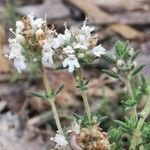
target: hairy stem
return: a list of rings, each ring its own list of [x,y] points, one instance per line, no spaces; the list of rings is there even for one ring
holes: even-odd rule
[[[89,119],[90,119],[91,115],[91,113],[88,101],[87,94],[85,90],[80,89],[82,98],[83,100],[84,105],[85,109],[85,112]],[[77,74],[82,82],[83,80],[84,82],[82,71],[82,69],[80,68],[77,73]],[[77,83],[78,85],[78,82]]]
[[[48,101],[50,102],[51,106],[55,121],[57,128],[62,134],[63,132],[59,118],[55,103],[55,97],[51,97],[53,98],[49,98]],[[49,93],[51,92],[51,90],[48,79],[47,78],[45,70],[43,66],[42,67],[41,72],[44,84],[46,92]]]
[[[135,150],[136,149],[136,145],[139,144],[140,144],[141,140],[139,137],[141,133],[140,129],[141,129],[143,125],[145,120],[150,113],[150,100],[149,95],[147,101],[147,102],[142,112],[142,116],[139,120],[139,121],[135,130],[135,133],[133,139],[132,139],[130,148],[131,150]],[[143,145],[142,147],[141,145],[140,150],[144,150]]]
[[[129,79],[128,78],[125,82],[127,89],[129,97],[133,100],[134,100],[134,97],[132,89],[131,84]],[[136,105],[135,105],[132,110],[131,113],[132,116],[136,117],[136,119],[138,119],[137,114]]]
[[[82,89],[81,94],[83,101],[85,109],[85,111],[88,117],[90,118],[91,114],[89,105],[86,92],[87,91],[83,91]]]

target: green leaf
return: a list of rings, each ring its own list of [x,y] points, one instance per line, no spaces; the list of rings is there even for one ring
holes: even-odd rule
[[[63,84],[57,88],[54,93],[56,94],[54,95],[56,95],[61,92],[64,87],[64,84]]]
[[[113,64],[117,64],[116,63],[115,59],[108,55],[102,55],[102,58],[108,62]]]
[[[45,99],[45,96],[37,92],[31,92],[30,94],[33,96],[39,97],[43,99]]]
[[[116,53],[120,58],[124,52],[125,48],[125,46],[123,42],[117,41],[115,45]]]
[[[120,139],[122,134],[120,130],[118,129],[113,128],[109,130],[109,134],[111,143],[115,142],[119,142]]]
[[[141,78],[142,84],[144,88],[147,88],[148,84],[145,77],[141,74]]]
[[[113,121],[122,127],[125,127],[125,123],[121,121],[117,120],[115,120]]]
[[[132,74],[130,75],[133,76],[140,72],[146,65],[143,64],[133,70]]]
[[[124,52],[122,56],[122,57],[124,60],[128,60],[129,54],[128,56],[128,51],[124,51]]]
[[[102,117],[99,117],[98,119],[98,123],[101,123],[107,120],[109,118],[106,116]]]
[[[103,72],[108,75],[115,78],[119,78],[117,73],[114,72],[110,70],[103,69],[102,72]]]
[[[90,80],[84,80],[83,83],[84,86],[88,85],[89,81]]]
[[[82,116],[79,115],[75,113],[73,113],[73,116],[78,120],[82,119]]]
[[[131,69],[130,67],[124,67],[119,69],[122,71],[125,72],[132,70]]]
[[[131,59],[132,61],[133,62],[137,57],[139,53],[139,49],[138,51],[137,49]]]

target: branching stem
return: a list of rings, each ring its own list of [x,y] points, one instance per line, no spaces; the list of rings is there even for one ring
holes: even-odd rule
[[[53,97],[48,99],[48,102],[50,102],[52,110],[56,124],[58,130],[62,133],[63,133],[63,132],[59,118],[55,103],[55,96],[53,96]],[[49,82],[47,78],[45,70],[43,66],[42,65],[41,73],[43,80],[46,92],[47,93],[51,93],[52,92],[50,87]]]
[[[143,125],[145,120],[150,113],[150,96],[148,95],[147,103],[146,104],[141,114],[142,114],[142,116],[139,120],[139,121],[135,130],[135,133],[133,138],[131,142],[130,150],[135,150],[136,149],[136,145],[140,144],[141,142],[141,138],[139,138],[141,133],[141,131],[140,131]],[[142,146],[140,146],[140,150],[144,150],[144,147]]]

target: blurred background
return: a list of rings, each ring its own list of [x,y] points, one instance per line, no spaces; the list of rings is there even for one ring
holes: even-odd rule
[[[15,28],[15,22],[21,19],[22,16],[27,15],[33,12],[36,17],[44,17],[46,13],[49,25],[55,25],[56,30],[59,32],[64,32],[64,23],[66,22],[68,28],[71,26],[81,26],[86,17],[89,17],[88,25],[95,26],[96,30],[95,33],[98,34],[98,42],[102,44],[109,53],[113,53],[113,46],[116,40],[124,41],[129,40],[131,46],[140,50],[140,55],[138,59],[139,63],[147,64],[143,72],[149,80],[150,70],[150,0],[89,0],[0,0],[0,150],[45,150],[49,149],[51,143],[50,142],[49,138],[55,134],[56,128],[52,115],[49,104],[36,97],[30,95],[30,91],[44,91],[43,84],[40,75],[35,71],[28,73],[18,74],[10,62],[5,57],[5,55],[8,43],[8,38],[13,35],[9,32],[9,28]],[[88,80],[90,80],[88,94],[90,104],[92,112],[96,112],[104,116],[108,116],[108,119],[101,124],[103,130],[107,131],[109,127],[113,125],[112,119],[123,119],[124,109],[120,103],[124,96],[123,92],[125,91],[124,85],[119,81],[109,77],[101,73],[101,69],[112,67],[101,59],[94,62],[92,65],[83,67],[84,77]],[[73,119],[72,114],[75,113],[83,114],[83,106],[79,91],[76,88],[71,75],[64,70],[62,71],[48,71],[48,77],[52,85],[56,87],[65,82],[65,87],[61,93],[57,97],[56,102],[63,127],[68,127]],[[139,110],[143,107],[143,103],[140,104]],[[137,78],[134,83],[136,87]]]

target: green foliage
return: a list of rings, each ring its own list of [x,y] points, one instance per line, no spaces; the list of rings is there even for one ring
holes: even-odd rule
[[[141,71],[142,71],[142,69],[146,66],[143,64],[139,66],[132,71],[131,76],[133,76],[137,74]]]
[[[150,87],[147,81],[143,75],[141,75],[141,84],[140,82],[136,83],[136,87],[132,86],[131,87],[132,83],[131,81],[135,79],[134,77],[139,75],[139,74],[145,66],[144,64],[137,66],[136,59],[139,53],[139,50],[136,50],[136,51],[132,48],[128,46],[128,42],[122,42],[118,41],[117,43],[116,41],[115,48],[116,60],[111,56],[106,55],[102,57],[105,59],[105,60],[113,65],[113,69],[109,70],[103,70],[103,72],[112,77],[117,78],[124,82],[126,87],[127,87],[127,95],[121,102],[124,106],[126,110],[131,111],[131,116],[126,117],[124,121],[116,120],[114,121],[119,125],[118,129],[116,129],[112,128],[109,133],[110,139],[112,145],[112,149],[119,150],[121,145],[118,146],[119,140],[120,136],[121,138],[120,131],[124,136],[124,134],[130,137],[130,140],[128,144],[129,148],[130,146],[130,142],[132,148],[139,149],[142,144],[146,150],[149,147],[147,146],[150,142],[150,124],[146,123],[145,119],[149,113],[148,107],[149,103],[147,102],[145,107],[142,112],[144,113],[143,120],[137,118],[136,108],[138,103],[144,95],[150,95]],[[135,138],[135,133],[137,133],[139,138],[136,142],[135,140],[138,138]],[[134,114],[132,110],[132,109],[134,109]],[[141,140],[140,138],[142,138],[142,142]]]
[[[130,97],[124,98],[126,99],[121,101],[121,102],[124,106],[126,110],[131,110],[140,100],[143,93],[142,94],[142,89],[140,85],[139,87],[133,90],[133,97],[135,98]]]
[[[127,51],[128,43],[129,42],[122,43],[124,42],[117,41],[115,45],[116,53],[117,57],[120,57],[125,59],[127,54],[126,49]]]
[[[142,92],[147,95],[150,95],[150,86],[147,81],[145,77],[142,75],[141,74],[142,87]]]
[[[139,54],[139,50],[136,50],[131,58],[132,63],[135,59],[136,59]]]
[[[121,146],[120,141],[121,141],[122,131],[118,128],[119,129],[114,128],[110,128],[108,133],[110,142],[112,146],[112,149],[115,150],[119,150]]]
[[[116,64],[116,60],[110,56],[108,55],[104,55],[106,54],[102,55],[102,58],[106,60],[108,62],[114,64]]]
[[[81,116],[79,115],[74,113],[73,115],[76,119],[77,120],[81,123],[81,128],[91,127],[95,125],[100,124],[105,121],[108,117],[104,116],[103,117],[100,115],[95,114],[91,114],[90,119],[87,115]]]
[[[45,99],[45,95],[42,94],[37,92],[31,92],[30,94],[33,96],[43,98],[41,99]]]
[[[44,100],[48,101],[52,99],[53,97],[57,97],[55,96],[60,93],[64,87],[64,84],[63,84],[56,89],[57,90],[52,90],[49,92],[45,92],[45,94],[42,94],[38,92],[31,92],[30,94],[33,96],[35,96],[43,99]]]
[[[145,123],[142,129],[141,128],[142,132],[142,138],[145,143],[149,143],[150,145],[150,123]]]
[[[87,86],[89,82],[88,80],[81,80],[80,78],[76,78],[77,86],[76,87],[80,89],[82,91],[87,90],[88,87]]]
[[[110,76],[115,78],[119,78],[118,74],[110,70],[103,69],[102,72]]]
[[[115,120],[114,122],[119,125],[120,130],[125,133],[127,133],[131,135],[132,135],[133,132],[137,126],[138,120],[137,121],[136,117],[133,117],[129,118],[125,118],[125,119],[124,123],[123,121]]]

